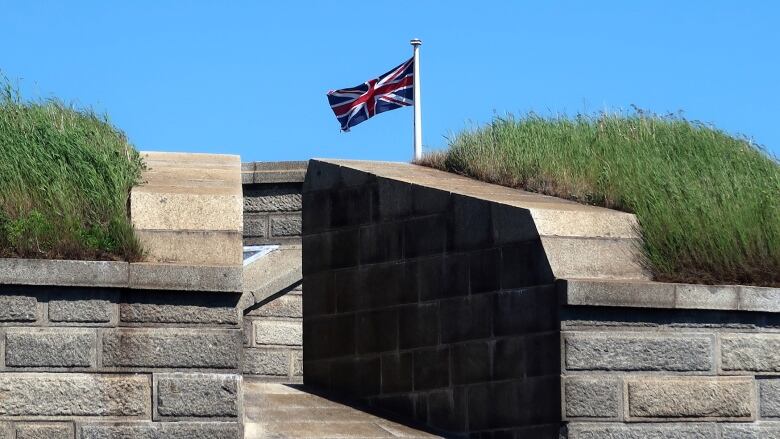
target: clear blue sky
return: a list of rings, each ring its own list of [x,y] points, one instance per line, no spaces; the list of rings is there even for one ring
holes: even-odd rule
[[[80,1],[58,2],[0,0],[0,69],[30,97],[56,96],[107,113],[139,149],[240,154],[244,160],[284,160],[326,157],[392,160],[409,160],[411,153],[411,107],[384,113],[344,134],[324,98],[327,90],[356,85],[388,70],[412,55],[409,38],[421,37],[424,146],[438,148],[447,145],[445,136],[471,124],[486,122],[497,112],[577,113],[630,108],[632,104],[657,113],[683,111],[686,117],[712,123],[732,133],[745,134],[780,156],[780,3],[772,1],[483,1],[347,2]]]

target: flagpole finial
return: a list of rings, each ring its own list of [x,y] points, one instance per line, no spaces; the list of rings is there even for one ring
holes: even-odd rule
[[[416,46],[420,46],[422,43],[423,42],[419,39],[415,38],[410,41],[410,43],[411,45]]]

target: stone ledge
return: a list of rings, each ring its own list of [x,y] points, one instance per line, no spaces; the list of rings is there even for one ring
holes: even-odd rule
[[[736,285],[712,285],[682,284],[642,281],[575,279],[559,279],[557,285],[562,304],[580,306],[632,307],[641,308],[686,309],[764,312],[780,312],[780,288],[759,287]]]
[[[63,286],[106,287],[139,289],[223,292],[242,292],[243,269],[241,265],[227,266],[190,265],[147,263],[132,263],[117,261],[88,261],[0,258],[0,285],[40,285]]]
[[[308,161],[281,161],[279,162],[246,162],[241,165],[242,184],[286,183],[302,183],[305,177]]]

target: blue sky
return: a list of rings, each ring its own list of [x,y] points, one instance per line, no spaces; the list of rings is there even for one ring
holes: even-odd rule
[[[442,148],[452,132],[490,120],[495,113],[535,111],[544,114],[627,110],[632,104],[659,113],[683,111],[684,115],[749,137],[780,156],[780,3],[769,1],[422,1],[402,3],[350,2],[77,1],[59,2],[0,0],[0,70],[19,85],[27,97],[57,97],[107,113],[139,149],[241,154],[243,160],[292,160],[319,157],[391,160],[409,160],[412,149],[412,109],[405,108],[385,113],[342,134],[324,96],[329,89],[353,86],[382,73],[411,56],[410,38],[421,38],[423,141],[426,148]]]

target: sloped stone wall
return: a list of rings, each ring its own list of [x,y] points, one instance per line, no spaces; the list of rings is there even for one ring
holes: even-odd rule
[[[560,371],[558,310],[552,272],[545,259],[542,244],[528,212],[453,193],[379,177],[346,167],[311,161],[304,193],[304,383],[350,397],[428,425],[452,437],[480,434],[523,434],[527,437],[557,437],[560,426]]]
[[[0,285],[0,333],[2,337],[0,361],[0,437],[81,439],[145,437],[187,438],[200,437],[234,439],[242,437],[241,331],[242,317],[237,305],[239,294],[135,290],[122,288],[60,287],[18,285]]]

